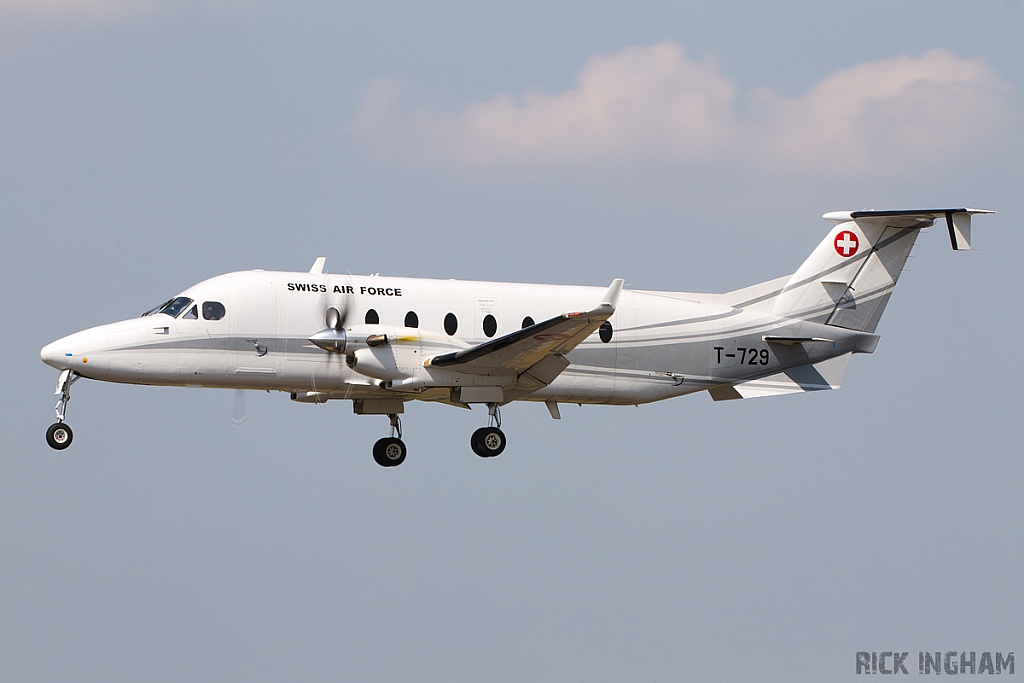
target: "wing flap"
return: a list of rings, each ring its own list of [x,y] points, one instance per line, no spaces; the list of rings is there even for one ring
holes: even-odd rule
[[[547,356],[521,374],[516,385],[517,390],[532,392],[549,385],[570,363],[562,354],[555,354]]]

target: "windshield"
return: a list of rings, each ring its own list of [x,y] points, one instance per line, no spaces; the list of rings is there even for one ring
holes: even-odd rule
[[[168,301],[163,304],[152,309],[143,314],[143,317],[158,314],[165,314],[176,318],[193,300],[187,297],[177,297]]]

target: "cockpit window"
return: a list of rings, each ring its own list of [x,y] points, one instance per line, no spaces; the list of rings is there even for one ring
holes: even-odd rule
[[[213,301],[207,301],[203,303],[202,308],[203,318],[206,320],[219,320],[223,318],[226,312],[224,305],[219,302]]]
[[[193,305],[182,317],[182,319],[198,319],[198,313],[197,306]]]
[[[158,305],[154,307],[143,313],[141,317],[146,317],[154,315],[170,302],[169,301]]]
[[[158,314],[165,314],[175,318],[193,302],[192,298],[184,297],[176,297],[153,309],[144,314],[143,317]]]

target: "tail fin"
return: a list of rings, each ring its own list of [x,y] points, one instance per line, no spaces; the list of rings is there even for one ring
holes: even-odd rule
[[[953,249],[970,249],[970,216],[993,211],[961,208],[899,211],[874,211],[832,212],[822,216],[835,224],[830,232],[789,280],[772,307],[772,314],[873,333],[921,229],[932,226],[937,218],[945,217]]]

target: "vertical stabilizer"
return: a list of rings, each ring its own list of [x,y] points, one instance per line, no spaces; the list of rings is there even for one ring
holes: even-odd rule
[[[836,212],[825,214],[824,218],[836,225],[790,279],[772,307],[772,314],[873,333],[921,229],[929,227],[939,218],[945,218],[954,249],[969,249],[971,214],[992,212],[975,209],[929,209],[925,210]]]

